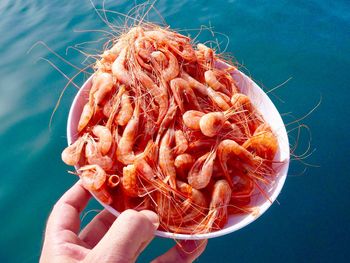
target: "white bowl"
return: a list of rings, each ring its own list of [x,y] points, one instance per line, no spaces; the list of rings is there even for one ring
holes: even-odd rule
[[[275,182],[269,189],[265,189],[271,202],[260,194],[253,200],[251,204],[258,207],[257,213],[245,215],[230,215],[227,223],[223,229],[213,232],[202,234],[196,234],[192,235],[186,234],[178,234],[162,231],[156,231],[157,236],[175,239],[193,240],[213,238],[228,234],[240,229],[254,221],[266,211],[276,199],[282,188],[286,179],[289,164],[290,152],[288,138],[284,124],[280,115],[276,108],[265,92],[259,86],[243,73],[238,70],[231,74],[239,86],[241,92],[249,96],[252,102],[262,115],[277,136],[279,145],[279,149],[274,160],[278,165],[276,164],[277,173]],[[88,99],[88,94],[91,87],[92,77],[90,77],[83,85],[75,97],[70,109],[67,127],[67,139],[69,145],[76,140],[78,136],[77,127],[82,110]],[[103,203],[94,196],[104,207],[117,217],[120,213],[110,206]],[[226,67],[228,65],[219,61],[217,67]]]

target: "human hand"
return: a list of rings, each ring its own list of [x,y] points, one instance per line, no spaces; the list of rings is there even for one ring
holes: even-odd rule
[[[117,219],[109,212],[105,210],[101,211],[79,234],[80,226],[80,214],[87,204],[91,196],[89,192],[84,188],[79,181],[61,197],[54,207],[48,220],[45,233],[45,238],[40,261],[41,263],[54,262],[64,263],[67,262],[135,262],[137,258],[150,242],[154,238],[154,234],[159,225],[159,221],[158,217],[154,212],[146,210],[138,212],[133,210],[127,210],[120,214]],[[152,263],[169,262],[191,262],[197,258],[204,250],[208,240],[200,241],[190,241],[182,241],[164,254],[155,259]]]

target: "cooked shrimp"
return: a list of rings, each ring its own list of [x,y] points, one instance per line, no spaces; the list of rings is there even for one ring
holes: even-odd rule
[[[227,139],[220,142],[217,149],[217,153],[218,159],[223,171],[226,178],[228,182],[232,185],[232,178],[229,173],[229,170],[227,164],[228,160],[232,159],[233,158],[238,158],[243,164],[246,163],[252,166],[257,167],[259,163],[259,160],[255,158],[253,154],[252,154],[233,140],[232,140]]]
[[[186,99],[187,104],[193,106],[194,109],[199,110],[200,110],[200,106],[198,102],[197,98],[194,92],[190,87],[188,83],[188,82],[181,78],[175,78],[170,81],[170,86],[173,93],[174,98],[182,113],[185,111],[184,103],[183,102],[182,97],[185,97]]]
[[[203,134],[209,137],[215,137],[224,125],[226,120],[223,112],[211,112],[202,116],[199,123],[200,129]]]
[[[138,101],[136,101],[134,110],[132,118],[130,120],[127,125],[126,125],[121,138],[120,139],[117,147],[116,154],[117,159],[124,164],[130,164],[134,161],[135,157],[133,150],[133,148],[137,134],[139,125],[140,115],[140,106]]]
[[[150,92],[158,105],[159,109],[159,112],[157,122],[159,124],[161,123],[168,110],[168,95],[166,87],[161,86],[163,85],[157,86],[153,81],[148,75],[141,71],[140,70],[137,74],[141,83],[146,89],[146,90]]]
[[[111,106],[111,110],[109,114],[107,122],[105,125],[108,129],[112,130],[113,129],[113,125],[115,121],[117,113],[118,113],[119,107],[121,103],[121,98],[124,93],[126,90],[126,88],[124,84],[122,85],[120,85],[118,90],[117,94],[115,94],[113,99],[112,99],[114,103]]]
[[[189,222],[189,221],[193,221],[200,215],[204,216],[204,210],[207,209],[207,204],[206,199],[203,193],[200,191],[192,187],[188,184],[184,182],[177,180],[177,186],[180,192],[187,194],[189,198],[185,200],[182,204],[182,211],[183,215],[180,222],[183,224]]]
[[[162,49],[160,50],[162,51],[156,51],[151,54],[151,55],[155,60],[158,63],[153,63],[156,67],[156,68],[160,73],[162,77],[166,82],[171,80],[175,78],[179,73],[179,64],[176,57],[170,52],[168,50]],[[166,62],[164,61],[167,61],[167,67],[165,67]],[[162,54],[164,55],[159,55]]]
[[[227,221],[227,207],[229,204],[231,197],[232,190],[229,184],[226,180],[222,179],[217,181],[214,185],[213,191],[211,197],[211,201],[209,207],[209,211],[206,222],[206,227],[209,231],[214,228],[214,229],[218,229],[222,228]]]
[[[229,118],[238,113],[231,108],[229,108],[229,109],[223,112],[210,112],[202,116],[199,123],[200,125],[200,129],[203,134],[209,137],[213,137],[216,136],[223,127],[225,124],[229,124],[230,123],[226,123]]]
[[[195,52],[192,47],[191,43],[189,41],[182,44],[175,44],[174,42],[170,42],[169,45],[170,48],[183,59],[192,62],[197,60]]]
[[[73,143],[69,146],[64,149],[61,155],[62,160],[68,165],[77,165],[79,162],[83,148],[87,140],[87,134],[85,134],[81,137],[80,137]]]
[[[133,197],[137,197],[139,193],[138,192],[137,179],[137,175],[136,168],[134,164],[129,164],[123,168],[123,176],[121,181],[122,183],[124,193],[129,196]]]
[[[173,144],[174,137],[174,133],[173,129],[168,129],[161,140],[159,150],[159,166],[166,177],[169,181],[170,186],[175,189],[176,189],[176,169],[174,163],[174,158],[171,146],[172,142]]]
[[[261,157],[268,160],[273,160],[276,153],[278,149],[278,142],[276,137],[273,133],[269,125],[265,123],[263,123],[257,128],[252,137],[245,141],[243,145],[241,145],[249,151],[252,152]]]
[[[177,111],[177,107],[173,97],[172,96],[170,103],[169,109],[168,110],[159,127],[157,134],[156,140],[156,144],[158,144],[162,135],[169,126],[172,121],[173,121]]]
[[[95,165],[86,165],[82,167],[78,170],[80,173],[80,177],[85,188],[91,191],[98,191],[102,187],[106,180],[107,176],[106,177],[106,173],[99,165],[93,164]]]
[[[110,130],[104,126],[100,125],[96,125],[92,130],[92,132],[98,139],[97,146],[102,155],[106,155],[110,149],[112,144],[112,135]]]
[[[197,160],[193,165],[191,169],[188,174],[188,181],[190,185],[197,189],[201,189],[206,187],[209,183],[210,180],[212,176],[214,161],[216,157],[216,150],[214,150],[197,159]]]
[[[181,77],[186,80],[193,89],[200,93],[204,96],[208,96],[213,103],[215,105],[221,109],[226,110],[230,108],[229,104],[225,101],[225,99],[221,96],[219,92],[217,92],[210,87],[208,87],[204,85],[197,80],[192,77],[188,74],[184,72],[182,74],[181,72]]]
[[[184,153],[187,150],[188,146],[188,142],[182,130],[176,130],[175,133],[175,143],[176,147],[174,148],[173,153],[177,155],[180,154]]]
[[[208,47],[203,44],[199,43],[197,46],[198,51],[196,52],[197,56],[197,61],[203,64],[209,69],[213,68],[214,64],[214,50]]]
[[[130,100],[129,95],[127,91],[125,91],[121,97],[121,108],[116,118],[117,123],[121,126],[125,126],[129,121],[131,118],[133,114],[133,108]]]
[[[88,163],[90,164],[94,164],[99,165],[102,169],[107,171],[111,169],[113,165],[113,163],[112,159],[108,156],[107,155],[103,156],[99,150],[97,144],[91,136],[87,142],[85,150],[85,155]]]
[[[132,79],[130,73],[126,67],[127,55],[128,49],[126,46],[120,53],[116,60],[113,62],[112,69],[113,75],[119,82],[128,86],[132,85]]]
[[[230,106],[221,95],[210,87],[207,88],[208,92],[208,95],[215,105],[221,109],[222,110],[227,110],[231,107]]]
[[[182,78],[188,82],[191,88],[192,88],[196,91],[200,93],[200,94],[204,96],[208,96],[208,90],[206,86],[194,78],[192,77],[187,73],[183,71],[181,73],[181,78]]]
[[[244,110],[248,113],[243,113],[244,117],[245,117],[245,121],[248,125],[250,134],[251,133],[255,133],[254,132],[258,126],[262,123],[260,115],[255,108],[251,102],[251,101],[248,96],[245,95],[240,93],[237,93],[232,96],[231,101],[232,106],[238,111],[240,111]]]
[[[182,118],[185,125],[186,126],[191,129],[194,130],[200,130],[200,121],[201,117],[205,115],[204,113],[199,111],[193,110],[189,110],[184,113]]]
[[[178,155],[175,159],[174,164],[176,168],[177,175],[184,179],[187,178],[187,175],[189,171],[193,165],[195,161],[194,157],[190,154],[186,153],[185,153]]]
[[[207,87],[192,77],[188,74],[184,72],[182,74],[181,72],[181,77],[187,81],[191,87],[200,93],[205,96],[208,96],[214,104],[222,110],[227,110],[231,107],[230,106],[221,95],[219,92],[217,92],[210,87]]]
[[[206,83],[212,88],[216,91],[222,90],[225,94],[230,94],[230,93],[227,89],[223,84],[219,82],[213,70],[207,70],[204,75]]]
[[[84,107],[79,120],[78,126],[77,128],[78,132],[80,132],[87,126],[91,119],[94,113],[94,111],[93,107],[90,102],[87,102]]]
[[[136,159],[134,163],[138,173],[139,173],[141,177],[149,181],[150,181],[156,178],[156,177],[161,174],[155,172],[145,159],[141,158],[140,159]],[[164,179],[162,178],[161,178],[159,179]]]
[[[101,73],[96,75],[93,81],[93,86],[96,87],[96,91],[93,95],[95,108],[97,106],[100,106],[102,101],[105,97],[112,89],[114,84],[112,75],[108,73]]]

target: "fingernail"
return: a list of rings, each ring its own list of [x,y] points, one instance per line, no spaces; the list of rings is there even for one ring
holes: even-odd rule
[[[157,229],[159,225],[159,218],[157,214],[152,211],[148,210],[142,210],[144,211],[140,211],[140,213],[144,214],[151,222],[155,227],[155,229]]]

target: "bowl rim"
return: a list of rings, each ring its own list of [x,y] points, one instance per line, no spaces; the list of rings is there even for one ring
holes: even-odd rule
[[[219,237],[236,231],[252,223],[266,212],[276,200],[280,193],[285,183],[288,172],[290,157],[290,151],[288,137],[282,118],[276,107],[264,91],[250,78],[238,69],[234,71],[244,77],[244,81],[249,81],[254,86],[255,92],[258,92],[269,105],[274,111],[278,113],[275,117],[279,119],[275,120],[283,125],[283,130],[278,132],[282,134],[283,139],[288,148],[287,155],[283,161],[284,169],[283,175],[279,178],[277,187],[274,190],[272,195],[270,196],[271,202],[267,200],[260,206],[258,215],[247,214],[240,222],[213,232],[198,234],[181,234],[157,230],[156,229],[155,235],[161,237],[183,240],[198,240]],[[70,108],[67,123],[67,139],[68,145],[70,145],[74,136],[72,129],[72,120],[77,103],[83,93],[91,83],[94,75],[91,75],[84,83],[75,96]],[[116,209],[100,201],[94,194],[90,192],[95,199],[107,210],[117,217],[120,213]],[[226,63],[219,61],[218,63],[224,66],[231,66]]]

